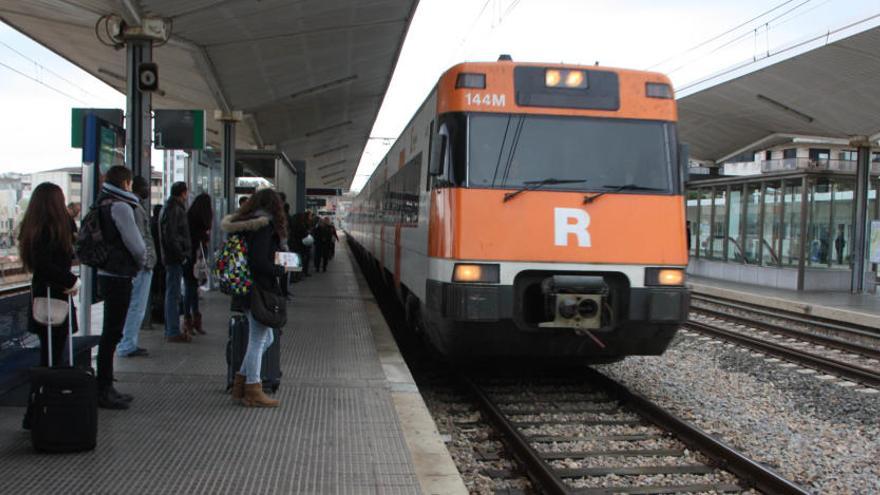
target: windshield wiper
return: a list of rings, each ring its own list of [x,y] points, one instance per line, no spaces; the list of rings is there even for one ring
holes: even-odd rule
[[[575,183],[582,183],[587,181],[584,179],[569,179],[561,180],[553,178],[546,178],[546,179],[534,181],[523,181],[524,186],[515,191],[506,193],[503,198],[503,202],[507,202],[523,192],[538,189],[546,185],[566,184]]]
[[[583,204],[587,204],[591,203],[600,197],[610,192],[618,192],[626,190],[662,191],[666,189],[661,188],[641,186],[634,184],[625,184],[623,185],[603,185],[602,187],[607,189],[591,196],[587,195],[584,196]]]

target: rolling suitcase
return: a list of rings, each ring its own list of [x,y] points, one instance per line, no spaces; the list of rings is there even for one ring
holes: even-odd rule
[[[235,373],[240,370],[247,348],[249,333],[249,324],[246,315],[233,313],[229,322],[229,335],[226,352],[227,372],[227,390],[231,389]],[[276,329],[272,329],[274,340],[272,344],[265,352],[262,358],[261,373],[263,388],[266,393],[273,393],[277,391],[281,382],[280,353],[280,341],[281,333]]]
[[[69,309],[68,318],[70,329],[68,333],[69,367],[53,367],[51,320],[48,326],[49,368],[37,367],[30,370],[31,388],[29,403],[31,438],[33,447],[39,452],[72,452],[92,450],[96,447],[97,427],[97,407],[98,397],[96,380],[91,372],[74,366],[72,332],[72,309]],[[72,302],[68,298],[69,308],[72,308]]]

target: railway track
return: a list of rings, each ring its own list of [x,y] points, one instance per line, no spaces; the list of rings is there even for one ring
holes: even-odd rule
[[[698,305],[693,306],[691,319],[682,327],[769,355],[783,360],[854,381],[870,387],[880,388],[880,334],[875,334],[866,342],[852,337],[848,340],[841,336],[841,331],[850,330],[862,338],[867,331],[858,328],[850,329],[838,324],[834,324],[836,335],[829,335],[811,331],[804,327],[813,323],[805,318],[798,318],[796,324],[782,325],[739,314],[731,314],[719,309]],[[757,316],[765,318],[789,318],[762,309]],[[730,304],[712,299],[700,298],[699,301],[717,304]],[[817,326],[828,325],[828,322],[816,321]],[[747,308],[740,305],[730,305],[738,309]]]
[[[783,478],[772,470],[743,456],[727,445],[598,372],[588,369],[583,380],[527,378],[526,382],[461,376],[458,380],[474,399],[483,415],[492,425],[509,453],[537,491],[550,494],[589,494],[740,493],[755,489],[764,493],[803,494],[808,492]],[[515,470],[489,469],[484,474],[497,478],[515,477]],[[482,460],[494,460],[504,454],[483,452]]]

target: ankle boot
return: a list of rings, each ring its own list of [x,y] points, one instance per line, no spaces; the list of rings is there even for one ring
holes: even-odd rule
[[[202,314],[199,312],[195,312],[192,317],[192,326],[195,331],[202,335],[206,334],[202,327]]]
[[[256,383],[254,384],[244,384],[244,397],[242,401],[242,405],[249,407],[277,407],[280,401],[269,398],[263,391],[261,383]]]
[[[181,331],[182,334],[190,336],[194,335],[193,320],[192,316],[188,315],[184,315],[184,322]]]
[[[244,398],[244,394],[245,376],[238,373],[235,373],[233,382],[231,390],[231,396],[233,400],[239,401]]]

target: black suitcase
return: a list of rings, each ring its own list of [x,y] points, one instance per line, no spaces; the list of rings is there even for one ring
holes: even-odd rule
[[[249,325],[247,317],[243,314],[232,314],[229,323],[229,334],[226,351],[227,373],[227,390],[231,389],[235,373],[240,369],[247,348],[249,333]],[[280,349],[280,343],[281,332],[272,328],[274,340],[272,344],[265,352],[262,358],[261,369],[261,376],[264,392],[273,393],[277,391],[281,382]]]
[[[31,389],[29,400],[29,423],[33,448],[41,452],[72,452],[93,450],[96,446],[98,393],[96,380],[91,372],[74,366],[72,333],[68,331],[69,367],[53,367],[52,352],[48,352],[49,360],[49,368],[39,367],[30,369]],[[52,349],[52,333],[50,324],[48,331],[48,348]],[[67,317],[72,330],[71,312]]]

